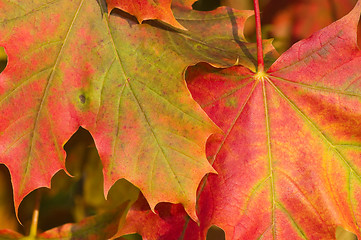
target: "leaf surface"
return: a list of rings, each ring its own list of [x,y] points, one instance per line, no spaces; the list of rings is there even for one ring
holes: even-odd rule
[[[207,143],[207,155],[219,175],[208,175],[206,185],[202,186],[200,198],[198,202],[200,224],[203,240],[209,227],[214,224],[220,227],[225,231],[227,239],[335,239],[336,226],[341,226],[361,236],[359,227],[360,217],[361,170],[360,159],[361,136],[360,132],[361,120],[360,70],[361,60],[361,53],[357,46],[356,31],[361,9],[360,0],[356,6],[348,15],[304,40],[297,43],[280,57],[271,67],[264,76],[256,76],[246,68],[236,67],[225,69],[214,69],[206,65],[193,68],[188,73],[189,87],[193,95],[216,124],[226,133],[215,135]]]
[[[229,66],[239,63],[252,67],[254,62],[255,45],[246,43],[241,33],[250,12],[236,12],[221,8],[209,15],[183,6],[180,1],[174,8],[180,21],[190,31],[176,31],[158,23],[142,24],[123,12],[116,11],[108,18],[102,1],[91,0],[26,1],[19,2],[2,0],[0,4],[0,45],[4,47],[8,55],[8,66],[0,75],[0,114],[0,161],[8,167],[12,177],[16,210],[23,197],[34,189],[44,186],[49,187],[51,177],[59,170],[64,168],[64,157],[63,144],[80,125],[92,133],[104,167],[105,194],[119,178],[125,178],[141,189],[153,209],[159,201],[182,203],[189,214],[196,220],[195,209],[196,189],[201,179],[207,172],[215,172],[206,160],[204,151],[206,138],[217,129],[191,96],[181,75],[187,66],[204,60],[218,66]],[[204,31],[204,23],[214,28],[214,36]],[[272,55],[273,49],[268,41],[264,50]],[[227,44],[219,45],[220,39],[226,40]]]

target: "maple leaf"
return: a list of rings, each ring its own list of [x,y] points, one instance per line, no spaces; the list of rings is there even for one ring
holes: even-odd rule
[[[262,237],[266,239],[335,239],[335,229],[339,225],[361,236],[358,225],[360,220],[361,169],[360,160],[361,132],[360,73],[361,53],[357,46],[357,35],[356,31],[361,9],[360,0],[355,7],[348,15],[304,40],[297,43],[280,57],[265,74],[255,74],[243,67],[235,67],[221,70],[202,67],[190,69],[188,77],[192,80],[188,86],[196,99],[225,134],[215,136],[208,141],[207,153],[219,175],[210,175],[199,199],[199,216],[203,238],[210,226],[214,224],[220,227],[225,231],[227,239],[256,239]]]
[[[0,1],[0,45],[4,46],[8,56],[8,65],[0,75],[0,111],[1,115],[0,124],[0,161],[9,168],[13,185],[15,207],[16,211],[22,199],[31,191],[42,186],[50,187],[51,177],[59,170],[64,168],[65,153],[62,149],[62,145],[75,131],[79,127],[81,115],[77,111],[89,109],[89,104],[83,104],[79,96],[86,90],[89,76],[94,70],[97,60],[95,51],[91,49],[96,47],[97,41],[90,42],[90,38],[79,38],[92,28],[88,21],[92,22],[96,16],[87,16],[80,14],[82,21],[75,22],[72,17],[79,16],[79,11],[83,4],[79,5],[79,1],[68,2],[62,1],[51,2],[37,1],[23,1],[17,5],[14,1]],[[95,78],[101,78],[101,72],[92,74]],[[80,55],[80,51],[89,52],[88,56]],[[69,14],[60,14],[57,9],[61,9]],[[71,38],[78,40],[69,42]],[[91,8],[88,3],[85,8]],[[96,27],[91,31],[96,33]],[[83,69],[80,73],[77,69]]]
[[[92,133],[104,167],[104,190],[106,195],[114,182],[121,178],[125,178],[140,188],[153,209],[158,202],[165,201],[184,204],[188,213],[195,219],[195,191],[204,174],[214,171],[205,158],[204,145],[209,135],[218,130],[192,98],[181,76],[187,66],[204,60],[218,66],[231,66],[237,62],[254,68],[255,44],[246,43],[241,33],[244,23],[251,13],[220,9],[211,14],[193,11],[188,7],[182,8],[181,2],[175,7],[181,22],[190,31],[177,31],[158,24],[141,24],[123,12],[115,11],[108,19],[103,2],[94,0],[56,1],[22,1],[18,3],[1,0],[0,5],[0,45],[4,47],[8,56],[8,65],[0,75],[0,114],[0,161],[6,165],[11,173],[16,211],[23,197],[38,187],[50,187],[51,177],[61,169],[65,170],[63,144],[80,125]],[[272,55],[272,47],[269,40],[265,46],[265,51]],[[204,31],[206,25],[213,27],[214,36]],[[219,45],[219,39],[228,40],[226,44]]]
[[[171,31],[166,31],[147,25],[136,24],[129,26],[129,21],[116,15],[110,17],[110,27],[112,31],[112,36],[115,40],[116,55],[109,59],[110,72],[116,71],[119,79],[124,79],[122,84],[117,81],[109,81],[107,86],[102,87],[105,95],[118,97],[116,102],[113,98],[103,98],[98,115],[96,127],[92,132],[104,166],[105,176],[105,192],[117,180],[123,177],[139,187],[153,209],[158,202],[163,201],[183,204],[189,215],[196,220],[195,207],[196,189],[201,179],[206,172],[212,171],[205,158],[204,149],[205,142],[209,135],[216,130],[214,126],[207,119],[205,114],[191,97],[180,75],[188,65],[200,61],[210,61],[217,65],[233,65],[240,54],[245,55],[235,42],[220,49],[217,43],[217,36],[208,41],[207,34],[202,33],[200,28],[195,33],[191,32],[192,26],[197,28],[204,23],[205,13],[180,12],[182,20],[190,31],[182,34]],[[228,21],[227,26],[229,30],[233,27],[228,15],[224,10],[213,15],[221,17]],[[239,21],[242,26],[251,12],[239,12]],[[127,34],[134,36],[129,43]],[[173,60],[171,65],[168,64],[169,58]],[[238,48],[238,53],[232,50]],[[249,64],[253,64],[250,58]]]

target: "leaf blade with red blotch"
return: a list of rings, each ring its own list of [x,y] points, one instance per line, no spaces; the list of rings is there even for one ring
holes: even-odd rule
[[[181,73],[187,65],[206,60],[218,65],[231,65],[235,63],[239,55],[245,55],[235,42],[219,51],[217,43],[210,42],[206,39],[200,42],[200,34],[196,32],[180,32],[166,31],[146,25],[130,24],[115,13],[110,18],[108,29],[110,29],[114,45],[113,52],[106,55],[115,54],[109,69],[121,73],[117,76],[125,82],[121,85],[110,79],[105,79],[112,87],[103,88],[103,95],[120,96],[119,100],[104,98],[98,115],[97,124],[94,130],[90,129],[93,134],[104,164],[105,178],[105,192],[119,177],[124,177],[140,188],[153,209],[160,200],[176,203],[180,199],[189,214],[195,219],[194,207],[195,203],[195,191],[201,179],[205,173],[202,169],[212,171],[207,162],[199,163],[192,168],[189,164],[197,159],[205,158],[201,145],[215,128],[207,122],[205,115],[191,98],[180,75],[176,76],[176,72]],[[198,18],[187,24],[201,24],[201,20],[206,15],[202,13],[194,13]],[[238,22],[241,28],[249,14],[240,12]],[[102,117],[103,112],[118,112],[118,116],[111,114],[107,115],[109,119]],[[225,15],[225,9],[214,13],[214,15]],[[179,15],[187,17],[187,11],[181,11]],[[172,67],[166,62],[173,58]],[[227,28],[232,29],[231,22],[227,22]],[[226,49],[238,49],[235,53]],[[199,131],[202,125],[207,131]],[[133,37],[131,42],[126,41],[128,37]],[[115,88],[121,93],[114,95]],[[212,53],[210,58],[204,53]],[[185,144],[191,147],[179,147]],[[165,184],[163,179],[170,179]],[[121,162],[117,159],[128,159]],[[168,83],[172,78],[172,86]],[[124,148],[128,144],[133,147]],[[195,110],[189,110],[190,105]],[[117,174],[111,173],[116,169]],[[150,50],[147,46],[154,46]],[[172,178],[165,178],[169,174]],[[130,136],[132,141],[127,141]],[[108,95],[105,91],[110,91]],[[188,171],[188,175],[183,174]],[[153,74],[149,75],[150,70]]]
[[[87,86],[82,86],[81,82],[87,83],[87,71],[91,72],[94,66],[87,60],[97,60],[90,54],[87,59],[81,58],[71,58],[71,53],[75,54],[81,51],[90,51],[96,45],[84,44],[87,40],[82,37],[88,31],[90,26],[85,24],[85,14],[79,14],[80,10],[96,11],[93,5],[81,2],[58,2],[50,4],[39,1],[30,3],[24,1],[19,6],[15,5],[15,10],[11,10],[14,4],[9,2],[2,2],[1,14],[1,43],[4,47],[8,55],[8,64],[5,70],[0,74],[1,114],[0,129],[1,162],[6,164],[11,173],[16,210],[22,198],[36,188],[45,186],[50,188],[50,178],[59,170],[64,168],[65,153],[61,147],[79,126],[81,110],[89,110],[89,104],[83,104],[79,97]],[[80,40],[69,43],[72,34],[79,36]],[[82,73],[76,74],[76,65],[85,69]],[[59,14],[57,9],[62,9],[69,14]],[[96,16],[90,16],[87,20],[91,21]],[[24,17],[29,22],[23,23]],[[66,69],[65,73],[58,69]],[[99,73],[94,75],[99,78]],[[40,30],[42,34],[37,34]]]

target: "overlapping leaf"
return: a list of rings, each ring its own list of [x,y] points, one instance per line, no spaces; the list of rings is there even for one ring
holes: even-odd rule
[[[133,1],[111,0],[107,0],[108,10],[109,14],[114,8],[120,9],[133,15],[137,18],[140,23],[145,20],[154,19],[158,19],[164,22],[181,29],[185,29],[175,18],[172,12],[171,8],[171,4],[172,0],[160,0],[156,1],[152,0],[139,0]]]
[[[191,97],[182,78],[182,72],[189,65],[203,60],[218,66],[232,65],[237,62],[254,68],[254,45],[245,43],[241,34],[245,20],[251,13],[220,9],[211,14],[192,11],[189,6],[175,5],[179,21],[191,31],[179,32],[161,25],[139,24],[125,13],[115,11],[108,19],[102,1],[91,0],[24,1],[18,2],[0,1],[0,45],[4,47],[8,55],[8,66],[0,76],[0,114],[0,160],[9,168],[12,178],[16,208],[25,195],[37,187],[49,186],[51,177],[59,170],[64,168],[64,157],[63,144],[80,125],[90,130],[93,135],[103,163],[106,194],[114,182],[121,178],[126,178],[140,188],[153,208],[160,200],[184,204],[188,213],[194,218],[195,192],[201,177],[213,170],[205,158],[204,145],[207,137],[217,129]],[[208,33],[203,24],[213,27],[214,36]],[[272,50],[268,41],[265,45],[266,52]],[[229,43],[220,45],[220,37]]]
[[[144,240],[156,240],[160,239],[169,240],[179,240],[183,234],[183,239],[191,240],[195,240],[199,239],[199,228],[194,221],[189,221],[183,207],[179,204],[160,203],[155,209],[156,214],[152,211],[143,196],[140,196],[139,198],[131,208],[128,213],[124,225],[113,238],[114,239],[120,236],[135,233],[139,233]],[[186,224],[187,228],[183,229]]]

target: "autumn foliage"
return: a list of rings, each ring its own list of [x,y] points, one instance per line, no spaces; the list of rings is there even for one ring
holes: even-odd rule
[[[234,1],[222,1],[211,11],[199,11],[207,2],[187,0],[21,0],[0,0],[0,45],[5,51],[8,63],[0,75],[0,201],[0,239],[96,239],[205,240],[210,228],[218,227],[227,240],[270,239],[337,239],[340,227],[361,238],[361,54],[358,44],[358,26],[361,10],[361,1],[269,1],[262,5],[264,36],[277,39],[266,38],[261,42],[247,41],[244,32],[247,21],[255,12]],[[297,18],[301,12],[321,12],[320,18]],[[248,37],[261,39],[254,29],[247,28]],[[263,48],[263,56],[257,58],[257,47]]]

